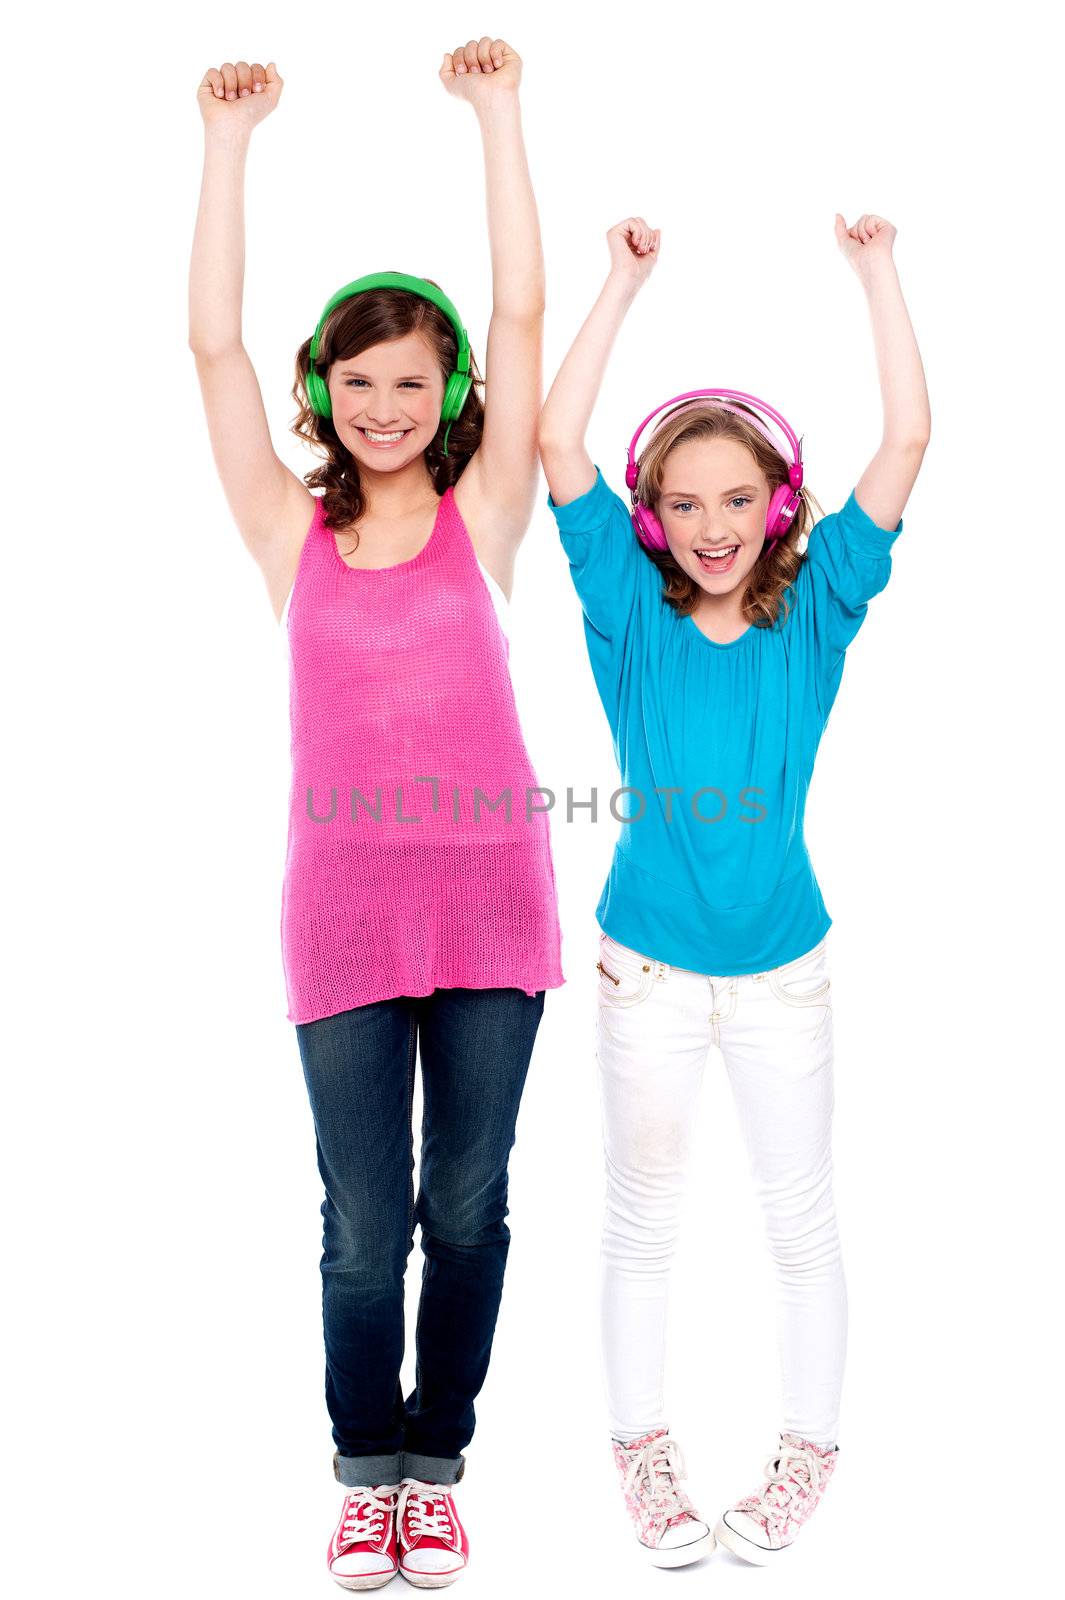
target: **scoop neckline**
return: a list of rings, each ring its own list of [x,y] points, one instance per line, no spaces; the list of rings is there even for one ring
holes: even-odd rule
[[[357,568],[349,566],[344,560],[336,546],[334,531],[323,520],[322,526],[329,539],[336,562],[341,569],[353,577],[358,578],[409,570],[424,562],[434,544],[440,523],[443,505],[448,495],[453,492],[450,485],[439,498],[433,525],[427,541],[414,556],[405,561],[382,567],[368,568]],[[324,500],[323,496],[318,498],[320,506]]]
[[[715,650],[732,650],[743,645],[752,633],[756,631],[753,623],[748,625],[744,632],[731,641],[721,642],[713,640],[700,629],[693,616],[689,613],[685,616],[684,620],[704,644]]]

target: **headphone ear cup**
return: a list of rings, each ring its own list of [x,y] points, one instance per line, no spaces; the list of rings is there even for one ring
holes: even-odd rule
[[[661,524],[653,510],[637,502],[633,504],[632,519],[635,530],[640,540],[647,548],[658,551],[668,550],[668,544]]]
[[[447,422],[455,421],[461,413],[473,382],[472,373],[463,374],[455,371],[449,377],[445,390],[441,412],[441,420]]]
[[[770,499],[766,517],[766,537],[773,542],[786,534],[801,504],[801,495],[787,483],[777,487]]]
[[[313,412],[317,415],[326,418],[331,417],[331,400],[327,383],[321,377],[312,367],[307,373],[305,387],[309,403]]]

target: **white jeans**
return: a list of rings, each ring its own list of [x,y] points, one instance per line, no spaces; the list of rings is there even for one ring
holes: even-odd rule
[[[668,1283],[699,1088],[710,1045],[719,1047],[731,1083],[778,1279],[778,1339],[783,1373],[784,1429],[824,1446],[836,1444],[847,1331],[847,1299],[832,1193],[833,1034],[826,940],[793,962],[759,974],[719,978],[656,962],[601,934],[599,947],[598,1058],[607,1176],[607,1198],[602,1251],[601,1330],[610,1423],[614,1437],[628,1441],[664,1424],[663,1388]]]

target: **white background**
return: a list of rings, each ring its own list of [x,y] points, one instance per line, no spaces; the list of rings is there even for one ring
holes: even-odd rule
[[[10,198],[4,638],[8,736],[4,1431],[10,1475],[4,1569],[16,1592],[333,1594],[323,1558],[340,1504],[322,1388],[319,1178],[294,1030],[286,1020],[278,927],[288,786],[287,666],[263,582],[233,524],[213,465],[187,333],[187,273],[203,155],[196,87],[209,64],[275,59],[287,86],[249,152],[245,332],[280,456],[302,475],[315,461],[289,431],[295,352],[337,286],[381,267],[433,275],[459,305],[482,357],[491,296],[476,118],[436,78],[443,51],[485,31],[508,38],[525,60],[522,103],[549,273],[545,373],[549,382],[607,271],[606,228],[633,212],[663,229],[661,261],[621,334],[588,442],[616,489],[635,422],[658,401],[697,384],[736,386],[770,398],[804,435],[809,482],[827,510],[840,506],[879,442],[879,396],[863,291],[835,247],[832,215],[877,211],[898,225],[896,259],[929,378],[934,434],[883,592],[852,649],[809,799],[806,836],[829,911],[837,1058],[837,1195],[852,1305],[839,1470],[822,1509],[775,1578],[719,1555],[679,1575],[644,1571],[623,1520],[607,1444],[597,1348],[596,1287],[602,1180],[594,1062],[595,906],[610,859],[615,825],[552,820],[568,984],[548,995],[511,1170],[512,1253],[496,1348],[459,1501],[474,1545],[466,1593],[650,1593],[665,1585],[844,1596],[1028,1582],[1057,1563],[1061,1054],[1058,652],[1061,421],[1050,353],[1060,332],[1058,174],[1050,155],[1061,41],[1036,6],[572,7],[200,5],[26,10],[4,64]],[[771,1275],[720,1057],[711,1053],[673,1297],[669,1408],[705,1516],[756,1485],[780,1421]],[[516,575],[511,663],[528,749],[543,784],[607,796],[618,780],[544,486]]]

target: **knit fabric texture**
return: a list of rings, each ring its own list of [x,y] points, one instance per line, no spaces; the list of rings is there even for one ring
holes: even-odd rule
[[[548,818],[522,736],[509,669],[509,648],[451,488],[441,496],[430,540],[412,560],[378,570],[352,569],[342,559],[319,498],[298,564],[288,611],[292,777],[280,927],[290,1022],[303,1023],[385,999],[430,994],[436,987],[517,987],[529,994],[562,985],[560,930]]]

